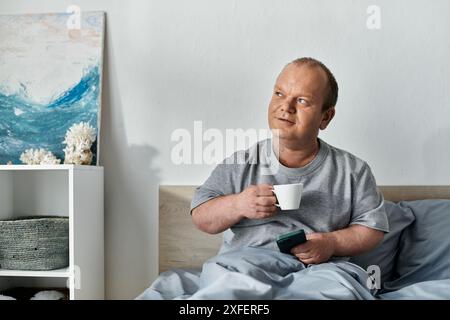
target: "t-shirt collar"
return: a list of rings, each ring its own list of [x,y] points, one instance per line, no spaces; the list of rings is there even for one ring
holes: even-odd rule
[[[272,139],[269,139],[270,156],[271,168],[275,168],[275,170],[288,176],[302,176],[308,174],[316,169],[320,165],[327,155],[329,151],[329,145],[321,139],[317,138],[319,145],[319,150],[315,157],[311,162],[306,165],[302,167],[297,168],[293,168],[287,167],[280,163],[273,149],[273,143]],[[278,172],[274,172],[275,175]]]

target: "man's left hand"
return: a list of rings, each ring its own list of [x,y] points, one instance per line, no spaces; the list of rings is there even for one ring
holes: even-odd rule
[[[328,261],[334,252],[334,240],[333,236],[329,233],[311,233],[306,235],[307,242],[299,245],[291,249],[291,253],[295,255],[300,261],[306,264],[317,264]]]

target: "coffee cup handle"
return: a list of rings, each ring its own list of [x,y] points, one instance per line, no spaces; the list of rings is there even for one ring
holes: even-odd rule
[[[275,202],[275,206],[280,208],[281,207],[280,204],[276,203]],[[276,194],[275,189],[272,189],[272,191],[276,198]],[[277,200],[278,202],[278,199]]]

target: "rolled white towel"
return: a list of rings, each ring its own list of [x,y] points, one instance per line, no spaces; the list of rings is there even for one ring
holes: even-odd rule
[[[58,291],[54,290],[49,290],[51,291],[41,291],[35,294],[30,300],[59,300],[64,298],[65,297],[64,294]]]

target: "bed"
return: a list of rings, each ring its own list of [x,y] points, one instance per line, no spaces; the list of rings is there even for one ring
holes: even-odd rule
[[[280,261],[279,253],[258,250],[253,248],[217,259],[216,255],[221,244],[222,236],[205,234],[196,229],[189,216],[189,206],[196,186],[159,186],[159,265],[160,277],[138,299],[289,299],[293,297],[301,299],[450,299],[450,241],[446,235],[450,229],[450,186],[379,186],[389,208],[391,231],[377,250],[355,258],[345,265],[334,264],[325,268],[319,265],[303,270],[297,270],[298,265],[283,256]],[[286,275],[280,278],[269,270],[260,268],[259,261],[266,260],[265,265],[270,264],[273,258],[273,268],[279,268],[281,262],[288,269],[298,271],[308,277],[294,278]],[[382,267],[382,272],[371,277],[368,271],[373,264]],[[283,283],[291,283],[297,280],[295,288],[302,287],[301,291],[289,289],[278,284]],[[382,285],[374,286],[375,276],[382,279]],[[209,286],[207,291],[203,286],[207,282],[214,282],[214,286]],[[259,281],[253,279],[261,276],[266,279]],[[170,294],[162,292],[170,287]],[[231,287],[228,291],[224,287]]]

